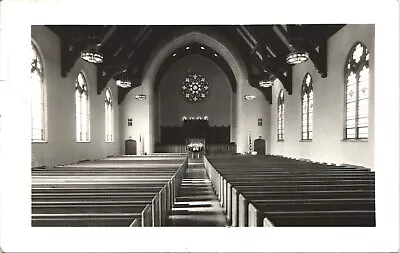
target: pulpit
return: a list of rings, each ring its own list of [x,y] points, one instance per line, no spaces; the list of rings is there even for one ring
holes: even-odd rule
[[[205,146],[205,138],[187,138],[186,140],[186,144],[188,155],[189,153],[189,158],[197,158],[199,159],[203,157],[204,156]]]

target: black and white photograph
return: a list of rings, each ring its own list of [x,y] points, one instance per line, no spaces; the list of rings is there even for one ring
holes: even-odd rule
[[[28,244],[40,251],[78,251],[78,244],[85,244],[83,251],[203,251],[331,251],[397,251],[399,230],[399,73],[398,12],[388,8],[399,5],[394,1],[375,11],[382,16],[368,16],[376,3],[365,6],[359,1],[347,1],[348,6],[296,3],[271,5],[248,2],[234,8],[235,13],[245,12],[250,18],[226,16],[227,20],[214,18],[230,8],[213,9],[209,1],[179,8],[156,2],[146,8],[149,18],[135,4],[123,5],[127,0],[104,3],[55,1],[0,2],[0,153],[2,165],[1,225],[5,227],[24,227],[21,233],[3,228],[1,248],[28,251]],[[22,5],[29,6],[29,19],[17,24],[15,14]],[[16,240],[27,241],[25,246],[15,246]],[[343,9],[343,16],[330,13]],[[199,16],[192,21],[190,13]],[[379,242],[384,230],[387,236]]]
[[[375,226],[375,173],[372,169],[374,120],[372,116],[374,59],[374,24],[277,25],[175,26],[86,25],[32,26],[32,184],[32,226]],[[132,126],[126,123],[132,118]]]

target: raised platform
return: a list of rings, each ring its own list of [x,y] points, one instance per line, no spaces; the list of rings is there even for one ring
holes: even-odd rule
[[[206,145],[206,151],[205,149],[206,154],[217,155],[234,155],[237,153],[237,149],[236,144],[210,144]],[[178,145],[169,145],[157,144],[156,143],[154,152],[157,153],[187,153],[186,145],[182,144],[183,145],[176,144]]]

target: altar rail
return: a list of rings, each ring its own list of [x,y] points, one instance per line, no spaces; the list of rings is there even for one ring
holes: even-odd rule
[[[206,154],[226,154],[233,155],[237,153],[237,149],[236,144],[212,144],[210,145],[206,145]],[[186,146],[187,145],[168,145],[156,144],[155,147],[155,153],[187,153]]]

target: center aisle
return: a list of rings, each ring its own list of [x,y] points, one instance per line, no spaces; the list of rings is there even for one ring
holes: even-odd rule
[[[202,159],[190,159],[186,173],[181,185],[180,192],[172,208],[172,213],[169,217],[168,226],[192,226],[199,227],[203,226],[216,227],[224,227],[226,224],[226,217],[214,191],[210,180],[207,175]]]

